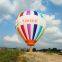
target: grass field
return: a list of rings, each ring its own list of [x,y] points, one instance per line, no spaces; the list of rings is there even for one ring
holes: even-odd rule
[[[4,50],[0,50],[0,62],[62,62],[62,55],[59,55],[54,53],[50,53],[38,52],[31,52],[33,53],[17,50],[19,49],[2,49]]]

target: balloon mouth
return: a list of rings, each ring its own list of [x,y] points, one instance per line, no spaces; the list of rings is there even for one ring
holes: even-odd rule
[[[28,46],[34,46],[36,42],[36,40],[27,40],[25,41]]]

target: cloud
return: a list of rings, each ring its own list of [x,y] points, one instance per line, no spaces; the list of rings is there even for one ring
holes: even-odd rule
[[[53,26],[54,27],[49,27],[46,29],[46,33],[53,33],[53,34],[57,32],[58,31],[60,30],[58,28]]]
[[[9,20],[12,18],[14,19],[15,15],[16,17],[18,13],[27,8],[23,6],[25,5],[19,0],[1,0],[0,3],[0,24],[4,19]],[[14,16],[14,17],[13,18],[13,16]]]
[[[8,35],[4,37],[4,40],[10,42],[19,42],[18,36],[15,34],[11,36],[8,36]]]
[[[4,20],[8,20],[12,18],[14,17],[11,15],[15,14],[16,9],[17,1],[15,0],[12,2],[9,0],[1,0],[0,3],[0,21],[1,19],[0,23],[1,22]]]
[[[3,16],[3,20],[7,20],[12,18],[11,15],[8,14],[8,15]]]
[[[56,43],[62,43],[62,39],[57,39],[59,40],[55,40]]]
[[[7,1],[6,0],[2,0],[0,1],[0,11],[1,11],[1,9],[3,10],[4,9],[4,11],[6,11],[6,13],[13,13],[15,11],[16,1],[13,1],[13,3],[10,2],[10,0],[7,0]],[[7,11],[6,10],[7,10]]]
[[[56,19],[55,16],[56,15],[44,15],[44,17],[46,21],[46,25],[45,38],[48,42],[52,42],[55,43],[53,42],[60,43],[62,43],[62,33],[59,27],[61,23],[61,20]],[[56,41],[57,41],[58,42],[56,42]]]
[[[22,48],[27,47],[27,45],[23,40],[22,38],[18,38],[20,37],[16,34],[14,34],[10,36],[8,35],[7,35],[3,37],[4,43],[3,42],[4,45],[2,46],[7,47],[11,47],[12,48],[17,47],[21,47]]]
[[[51,2],[57,5],[62,5],[62,0],[50,0]]]
[[[0,19],[0,23],[3,21],[7,20],[12,19],[12,16],[8,14],[7,15],[3,15],[2,19],[1,17]]]
[[[60,20],[56,19],[55,20],[55,15],[46,15],[45,13],[44,17],[46,21],[47,25],[54,26],[59,26],[61,22]]]
[[[56,27],[52,26],[54,27],[49,27],[46,29],[46,33],[45,36],[46,34],[45,38],[50,42],[51,42],[55,43],[54,42],[58,43],[56,42],[61,43],[62,43],[62,33],[58,27]]]
[[[35,0],[31,5],[31,9],[36,10],[36,9],[40,9],[42,11],[46,10],[46,7],[45,6],[41,4],[41,0]]]

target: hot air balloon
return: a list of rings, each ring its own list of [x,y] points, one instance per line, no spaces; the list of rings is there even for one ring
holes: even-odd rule
[[[16,28],[19,34],[24,40],[28,46],[34,46],[35,44],[43,34],[45,29],[46,24],[44,19],[43,16],[42,16],[35,11],[29,10],[27,10],[19,14],[16,20]]]

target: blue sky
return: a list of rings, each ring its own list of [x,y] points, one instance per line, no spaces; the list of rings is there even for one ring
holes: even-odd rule
[[[17,16],[19,13],[20,12],[21,12],[27,9],[36,10],[39,12],[43,12],[45,14],[44,17],[46,21],[46,31],[44,37],[37,42],[34,47],[39,48],[50,48],[51,46],[51,48],[55,47],[58,48],[62,48],[62,0],[1,0],[0,3],[0,47],[27,47],[27,46],[24,42],[22,38],[20,38],[16,31],[15,26]]]

